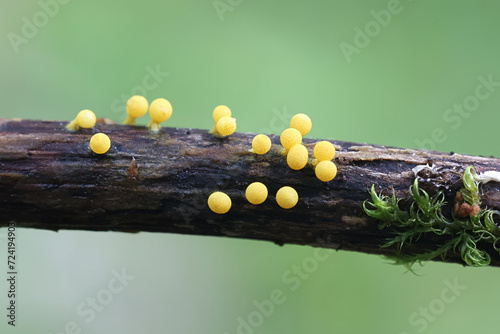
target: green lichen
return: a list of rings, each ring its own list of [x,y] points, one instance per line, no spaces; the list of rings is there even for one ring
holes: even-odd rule
[[[371,189],[371,202],[367,200],[363,205],[366,214],[379,220],[378,229],[391,228],[394,236],[381,247],[396,246],[395,263],[404,265],[411,270],[412,265],[417,262],[422,263],[439,257],[444,260],[449,252],[459,254],[467,265],[476,267],[489,265],[491,260],[488,252],[478,247],[479,244],[490,243],[495,251],[500,252],[496,244],[500,238],[500,228],[495,224],[494,216],[500,212],[484,208],[480,209],[476,215],[471,214],[464,218],[457,218],[452,211],[447,219],[442,212],[446,203],[444,194],[440,192],[430,197],[426,191],[419,188],[418,181],[416,178],[409,190],[413,201],[407,211],[401,210],[399,205],[400,199],[396,198],[395,193],[390,196],[379,194],[375,191],[375,184]],[[473,167],[467,167],[463,177],[463,187],[460,191],[464,201],[471,206],[480,206],[479,183]],[[405,245],[416,244],[430,234],[437,235],[433,240],[443,240],[433,249],[427,249],[420,253],[410,253],[406,251]]]

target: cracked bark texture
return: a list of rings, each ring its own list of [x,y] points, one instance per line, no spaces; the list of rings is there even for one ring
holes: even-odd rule
[[[317,179],[311,166],[299,171],[291,170],[287,165],[277,136],[270,135],[273,145],[270,152],[264,155],[249,153],[254,133],[238,133],[223,139],[215,138],[205,130],[181,128],[162,128],[159,133],[152,133],[146,127],[98,123],[95,128],[70,132],[65,129],[66,122],[59,122],[0,119],[0,226],[6,226],[12,219],[21,227],[55,230],[65,229],[78,230],[134,232],[145,231],[232,237],[271,241],[277,244],[299,244],[378,254],[393,255],[394,248],[380,248],[391,235],[391,229],[377,230],[377,221],[365,215],[361,204],[370,197],[368,192],[372,185],[388,194],[394,190],[404,205],[410,199],[409,188],[415,177],[413,167],[427,164],[436,166],[433,170],[425,169],[418,173],[420,187],[431,195],[442,189],[449,204],[444,213],[451,217],[454,195],[462,187],[461,176],[467,166],[473,165],[477,171],[500,170],[500,159],[336,141],[332,141],[338,150],[335,159],[338,170],[337,178],[325,184]],[[206,203],[209,193],[219,190],[225,192],[231,197],[233,205],[228,214],[220,215],[211,212]],[[244,194],[247,185],[257,180],[269,188],[269,197],[263,205],[255,206],[248,203]],[[294,187],[301,197],[296,207],[289,210],[280,209],[274,197],[279,188],[286,185]],[[500,211],[500,184],[491,182],[481,187],[483,205]],[[99,131],[108,134],[112,142],[111,150],[102,156],[90,152],[88,143],[91,136]],[[408,247],[408,251],[422,252],[425,247],[434,248],[439,241],[436,236],[428,236],[416,246]],[[485,245],[491,256],[493,266],[500,266],[500,256]],[[311,156],[316,139],[303,138]],[[445,261],[463,263],[458,255],[451,254]]]

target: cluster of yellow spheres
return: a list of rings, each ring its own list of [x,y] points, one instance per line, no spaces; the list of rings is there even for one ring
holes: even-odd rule
[[[217,137],[221,138],[228,136],[232,134],[236,131],[236,119],[232,117],[231,109],[224,105],[218,105],[213,111],[214,126],[210,133]]]
[[[145,115],[149,109],[151,120],[148,126],[152,131],[157,132],[160,128],[160,124],[166,121],[171,117],[173,110],[171,103],[167,100],[163,98],[155,99],[150,105],[145,97],[137,95],[130,98],[127,102],[126,108],[127,112],[127,117],[123,124],[131,125],[135,125],[136,119]]]
[[[79,112],[74,120],[73,120],[65,127],[72,132],[81,128],[85,129],[89,129],[95,126],[97,120],[95,114],[90,110],[86,109]],[[102,133],[97,133],[92,136],[89,142],[89,146],[92,151],[97,154],[104,154],[109,150],[111,146],[111,142],[109,138],[106,134]]]
[[[318,179],[324,182],[330,181],[334,179],[337,173],[337,168],[335,164],[330,160],[333,160],[335,155],[335,149],[334,145],[330,142],[326,141],[320,141],[315,145],[314,150],[314,155],[317,161],[315,168],[315,173]]]
[[[145,97],[137,95],[130,97],[126,105],[127,117],[123,124],[134,125],[137,118],[138,118],[146,114],[149,108],[151,120],[148,126],[152,131],[157,132],[160,128],[160,123],[164,122],[170,118],[173,110],[169,101],[163,98],[155,99],[150,105]],[[95,114],[90,110],[86,109],[79,112],[74,120],[73,120],[65,127],[71,131],[75,131],[81,128],[85,129],[89,129],[95,126],[97,120]],[[90,149],[97,154],[104,154],[111,148],[111,141],[107,135],[103,133],[97,133],[91,137],[89,144]]]
[[[302,137],[309,133],[312,127],[311,119],[305,114],[300,113],[293,116],[290,122],[290,128],[284,130],[280,137],[280,141],[285,150],[287,157],[287,165],[294,170],[301,170],[307,165],[309,158],[308,150],[302,143]]]
[[[308,149],[302,144],[302,138],[310,132],[312,127],[311,119],[305,114],[300,113],[293,116],[290,122],[290,127],[281,132],[280,141],[286,154],[288,166],[295,170],[301,170],[309,163]],[[161,123],[169,119],[172,114],[172,107],[168,99],[158,98],[149,104],[145,97],[137,95],[131,97],[127,102],[126,108],[127,112],[127,117],[123,124],[134,125],[137,118],[143,116],[149,111],[151,120],[148,126],[152,131],[159,131]],[[313,152],[315,159],[311,162],[315,167],[315,173],[318,179],[324,182],[332,181],[337,173],[337,167],[332,161],[335,156],[335,146],[329,141],[320,141],[315,146]],[[210,133],[217,137],[226,137],[236,132],[236,120],[232,117],[230,109],[224,105],[219,105],[213,111],[214,126]],[[218,190],[208,197],[208,207],[217,214],[225,214],[231,209],[232,203],[231,198],[226,194]],[[95,114],[91,111],[86,109],[79,112],[75,118],[65,127],[72,132],[81,128],[89,129],[95,126],[97,120]],[[253,182],[246,187],[245,196],[249,203],[256,205],[264,203],[268,197],[268,190],[265,184],[258,182]],[[297,191],[289,186],[283,186],[277,192],[275,197],[277,203],[281,208],[290,209],[297,205],[299,198]],[[103,154],[109,151],[111,144],[110,138],[105,133],[96,133],[91,138],[89,144],[90,149],[96,154]],[[258,134],[253,138],[250,152],[260,155],[268,153],[272,146],[271,138],[264,134]]]
[[[283,131],[280,137],[280,141],[287,154],[287,163],[292,169],[299,170],[305,167],[308,162],[308,152],[306,147],[302,143],[302,137],[310,132],[312,125],[311,119],[306,114],[295,114],[290,121],[290,128]],[[262,182],[252,182],[246,189],[245,196],[249,203],[256,205],[264,203],[268,196],[268,189]],[[297,205],[299,198],[297,191],[293,188],[289,186],[284,186],[277,191],[276,196],[276,202],[281,208],[290,209]],[[231,201],[228,195],[221,192],[215,192],[208,198],[208,205],[212,211],[220,214],[227,213],[231,206]],[[266,134],[257,134],[252,141],[252,148],[250,152],[260,155],[265,154],[270,151],[272,144],[271,140]],[[214,109],[213,114],[215,125],[211,132],[217,136],[225,135],[222,131],[220,123],[224,118],[231,119],[231,111],[225,106],[219,106]],[[236,124],[234,122],[234,129],[228,134],[232,134],[236,128]]]
[[[280,137],[281,143],[285,150],[287,157],[287,163],[290,168],[296,170],[302,169],[309,163],[309,154],[307,148],[302,143],[302,137],[311,131],[312,125],[310,118],[304,114],[298,114],[293,116],[290,122],[290,128],[284,130]],[[321,141],[315,145],[313,153],[316,159],[315,164],[315,173],[318,179],[324,182],[328,182],[334,179],[337,173],[337,167],[332,161],[335,156],[335,147],[331,142],[325,141]]]
[[[214,212],[218,214],[224,214],[228,212],[232,205],[232,201],[228,195],[220,191],[216,191],[209,196],[208,203],[209,208]],[[254,182],[247,186],[245,193],[245,196],[249,203],[256,205],[264,203],[268,197],[268,189],[262,182]],[[298,202],[299,197],[297,191],[291,187],[285,186],[280,188],[276,194],[276,202],[281,208],[290,209],[294,207]]]

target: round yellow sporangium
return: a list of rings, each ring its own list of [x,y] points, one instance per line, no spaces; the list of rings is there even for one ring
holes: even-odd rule
[[[171,117],[173,111],[172,106],[169,101],[163,98],[158,98],[152,102],[150,106],[149,111],[151,118],[149,125],[148,125],[152,131],[159,131],[160,127],[160,123],[161,123],[167,120]]]
[[[213,117],[215,125],[222,117],[231,117],[231,109],[224,105],[218,105],[213,111]]]
[[[267,135],[261,134],[257,134],[252,141],[252,149],[254,153],[259,154],[263,154],[267,153],[270,149],[272,144],[270,139]]]
[[[248,201],[252,204],[253,204],[257,205],[262,203],[267,199],[268,193],[267,187],[262,183],[258,182],[254,182],[249,185],[246,190],[245,194]]]
[[[299,130],[299,131],[303,137],[304,136],[311,131],[312,125],[312,121],[306,114],[300,113],[293,116],[290,122],[290,127]]]
[[[321,161],[316,165],[315,169],[315,173],[318,179],[324,182],[326,182],[330,181],[334,179],[337,173],[337,168],[335,164],[332,161],[328,160],[323,160],[325,161]]]
[[[298,144],[292,147],[289,151],[287,155],[287,163],[289,167],[295,170],[299,170],[305,167],[308,161],[308,153],[307,149],[304,145]]]
[[[334,158],[335,154],[335,149],[334,145],[330,142],[326,141],[320,141],[315,145],[313,153],[318,162],[327,160],[331,160]]]
[[[280,140],[282,145],[286,150],[290,150],[293,146],[297,144],[301,144],[302,140],[302,136],[299,130],[292,128],[288,128],[283,131],[280,137]]]
[[[230,209],[232,204],[230,197],[226,194],[222,192],[214,192],[209,196],[208,201],[208,205],[210,209],[214,212],[218,214],[223,214],[227,213]]]
[[[276,200],[279,206],[285,209],[290,209],[294,207],[297,203],[298,201],[298,194],[295,189],[291,188],[293,187],[286,186],[279,189],[276,195]]]
[[[226,116],[219,119],[216,125],[216,130],[219,135],[224,136],[228,136],[234,133],[236,129],[236,119],[231,117]]]
[[[127,117],[123,124],[134,125],[136,119],[146,114],[148,110],[149,104],[146,98],[142,96],[136,95],[130,98],[127,102],[126,107],[127,113]]]
[[[92,151],[97,154],[103,154],[107,152],[110,148],[111,144],[111,142],[109,138],[106,134],[102,133],[97,133],[91,137],[90,142],[89,144]]]
[[[67,129],[71,131],[77,130],[79,128],[92,128],[96,123],[96,115],[90,110],[86,109],[81,111],[77,114],[77,117],[66,126]]]

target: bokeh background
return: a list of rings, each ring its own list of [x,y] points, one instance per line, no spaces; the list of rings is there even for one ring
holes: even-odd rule
[[[70,120],[80,109],[91,108],[97,115],[121,121],[125,118],[125,100],[133,94],[143,94],[150,100],[163,96],[171,101],[175,110],[168,126],[210,129],[212,125],[211,110],[220,103],[229,105],[238,121],[238,131],[281,133],[293,113],[307,112],[313,121],[312,137],[473,154],[500,156],[498,134],[500,95],[500,45],[498,40],[500,3],[496,1],[306,1],[179,0],[161,1],[31,0],[0,3],[0,117],[54,120]],[[6,325],[7,286],[4,278],[0,282],[1,332],[35,333],[368,333],[497,333],[500,269],[490,268],[473,269],[451,264],[428,263],[414,275],[376,256],[339,251],[332,254],[305,276],[292,273],[294,266],[311,265],[314,248],[223,238],[143,233],[136,234],[69,231],[53,232],[23,229],[18,231],[19,272],[18,325],[15,329]],[[283,292],[283,302],[259,317],[257,305],[270,298],[274,291]],[[109,284],[122,269],[130,276],[119,293],[110,293]],[[0,231],[0,263],[6,263],[5,228]],[[97,299],[93,317],[90,304]]]

